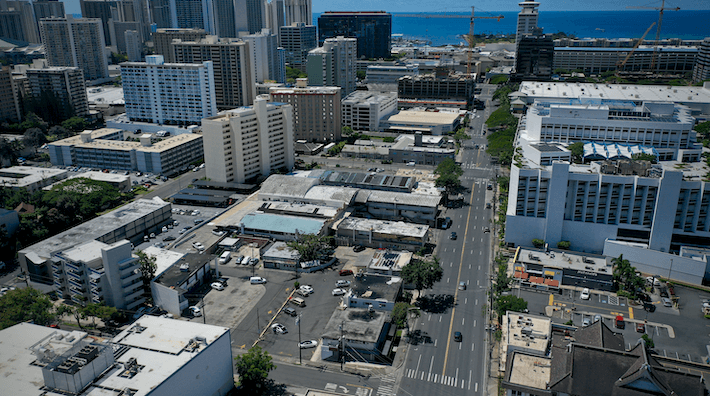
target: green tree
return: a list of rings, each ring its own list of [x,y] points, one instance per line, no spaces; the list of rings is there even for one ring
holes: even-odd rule
[[[435,173],[440,175],[447,174],[452,174],[460,177],[463,173],[463,169],[451,158],[447,158],[439,163],[439,164],[435,170]]]
[[[632,159],[634,160],[645,161],[649,161],[653,163],[657,163],[657,158],[655,155],[644,153],[637,153],[632,155]]]
[[[45,143],[47,143],[47,139],[41,129],[37,128],[31,128],[26,130],[23,136],[23,141],[27,147],[31,147],[36,149]]]
[[[544,240],[535,238],[535,239],[532,240],[532,243],[534,247],[539,249],[540,248],[544,247],[545,243],[545,241]]]
[[[527,309],[528,303],[523,299],[518,297],[511,294],[502,296],[496,300],[495,305],[496,312],[497,312],[499,317],[504,316],[508,311],[519,312],[523,312]]]
[[[105,321],[109,319],[118,312],[116,308],[107,306],[103,303],[90,303],[82,308],[83,314],[87,317],[92,317],[92,325],[96,325],[95,321],[97,317],[103,321]]]
[[[57,312],[59,316],[69,315],[73,317],[77,322],[77,326],[83,330],[83,327],[80,321],[87,318],[87,317],[83,310],[81,306],[72,306],[64,304],[57,308]]]
[[[643,334],[641,338],[642,339],[644,340],[645,345],[646,349],[653,349],[655,346],[653,339],[646,334]]]
[[[353,129],[349,126],[343,126],[341,130],[342,135],[344,136],[348,136],[353,134],[354,133]]]
[[[45,295],[38,290],[31,287],[26,288],[10,290],[0,298],[0,329],[4,329],[21,322],[29,322],[43,326],[52,323],[56,318],[56,313],[51,300]]]
[[[301,261],[305,262],[322,259],[327,259],[332,253],[332,249],[331,245],[332,237],[313,234],[299,234],[297,240],[293,241],[287,242],[287,246],[297,251],[299,254]]]
[[[558,249],[569,250],[571,243],[568,241],[561,241],[557,243],[557,247]]]
[[[290,83],[295,83],[296,79],[299,78],[306,78],[307,76],[305,73],[296,68],[291,68],[293,67],[286,66],[286,74],[287,82]]]
[[[490,80],[490,84],[494,84],[497,85],[502,84],[508,81],[508,76],[504,75],[495,75],[497,76],[493,76]]]
[[[401,270],[402,277],[406,283],[413,284],[419,295],[421,295],[421,291],[433,287],[434,283],[441,281],[443,274],[443,270],[440,265],[438,257],[434,256],[432,261],[417,260],[413,260]]]
[[[366,71],[362,70],[358,70],[357,72],[356,70],[356,76],[358,80],[364,80],[366,77]]]
[[[59,125],[55,125],[50,128],[47,134],[57,140],[66,138],[67,137],[73,136],[74,134],[65,128]]]
[[[155,256],[150,256],[138,249],[135,253],[138,257],[139,269],[143,283],[144,291],[144,295],[150,300],[152,300],[152,296],[151,292],[150,285],[151,280],[155,277],[155,273],[157,269],[156,260]]]
[[[407,303],[403,302],[396,302],[391,313],[391,322],[399,328],[403,328],[407,327],[407,316],[411,305]]]
[[[645,281],[643,278],[636,273],[636,268],[632,266],[629,261],[623,258],[621,254],[619,257],[612,259],[613,269],[613,278],[618,290],[627,292],[631,297],[635,298],[643,288]]]
[[[74,116],[62,122],[62,127],[70,131],[77,132],[82,132],[88,127],[88,123],[85,119],[80,117]]]
[[[580,142],[576,142],[576,143],[571,144],[566,148],[570,151],[572,158],[573,162],[577,163],[581,163],[583,162],[584,152],[584,143]]]
[[[453,137],[455,141],[457,146],[461,146],[461,142],[465,140],[467,140],[471,138],[471,136],[465,133],[465,129],[463,128],[459,128],[456,132]]]
[[[258,394],[264,391],[267,383],[269,372],[277,368],[272,362],[272,358],[267,352],[262,350],[259,346],[254,346],[246,353],[235,358],[236,363],[235,367],[240,379],[240,383],[245,390],[252,392],[251,394]]]

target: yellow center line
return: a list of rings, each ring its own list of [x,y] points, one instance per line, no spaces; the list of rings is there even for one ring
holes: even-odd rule
[[[461,257],[456,284],[456,289],[454,297],[454,301],[457,301],[458,291],[458,286],[460,282],[461,272],[463,264],[464,255],[467,236],[468,231],[469,227],[470,217],[471,211],[473,207],[472,204],[474,195],[475,183],[473,183],[471,190],[471,195],[469,208],[464,236],[464,242],[462,246]],[[455,305],[452,309],[449,332],[448,332],[446,352],[445,353],[445,359],[443,367],[442,376],[445,376],[450,344],[451,342],[451,335],[453,327],[453,323],[455,314]]]
[[[634,319],[634,316],[633,309],[630,305],[628,308],[629,313],[629,317],[630,319]]]
[[[550,306],[554,305],[554,296],[555,295],[551,294],[549,296],[549,301],[548,305]]]

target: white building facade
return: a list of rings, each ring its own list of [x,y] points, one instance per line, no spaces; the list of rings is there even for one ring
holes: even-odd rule
[[[355,91],[342,100],[343,122],[343,126],[348,126],[357,131],[377,131],[379,128],[380,120],[396,111],[397,109],[397,94],[393,93],[376,93],[365,91]]]
[[[322,47],[311,50],[308,55],[307,66],[307,72],[310,86],[338,86],[342,89],[341,94],[344,97],[356,90],[356,79],[357,39],[340,37],[326,39]]]
[[[242,39],[249,43],[250,47],[253,71],[254,78],[257,83],[262,83],[268,80],[272,80],[281,83],[285,82],[283,77],[279,73],[285,66],[277,64],[282,60],[278,53],[278,39],[277,35],[272,33],[270,29],[263,29],[259,33],[243,36]]]
[[[213,65],[210,60],[201,64],[165,64],[163,55],[152,55],[146,57],[146,62],[127,62],[121,64],[121,75],[123,83],[124,95],[127,116],[133,121],[138,121],[162,124],[185,125],[198,124],[202,118],[213,116],[217,111]]]
[[[268,103],[265,98],[257,98],[252,106],[227,111],[213,117],[205,118],[202,122],[207,177],[214,181],[243,183],[267,175],[278,169],[285,168],[289,170],[293,168],[295,157],[292,106],[281,103]]]

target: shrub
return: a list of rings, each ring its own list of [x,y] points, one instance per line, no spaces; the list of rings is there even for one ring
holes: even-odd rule
[[[544,247],[545,243],[545,241],[541,239],[537,239],[537,238],[532,240],[532,243],[535,248],[540,248]]]

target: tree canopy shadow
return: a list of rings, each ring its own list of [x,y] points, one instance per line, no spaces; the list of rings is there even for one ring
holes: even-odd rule
[[[418,307],[422,310],[428,313],[445,313],[449,308],[453,307],[454,303],[454,296],[450,294],[436,294],[432,295],[426,295],[421,297],[417,300],[416,305]]]
[[[433,343],[432,339],[427,333],[418,329],[409,333],[407,337],[407,342],[412,345],[429,344]]]
[[[288,394],[286,384],[278,383],[272,379],[268,379],[257,387],[236,387],[227,395],[232,396],[287,396]]]

